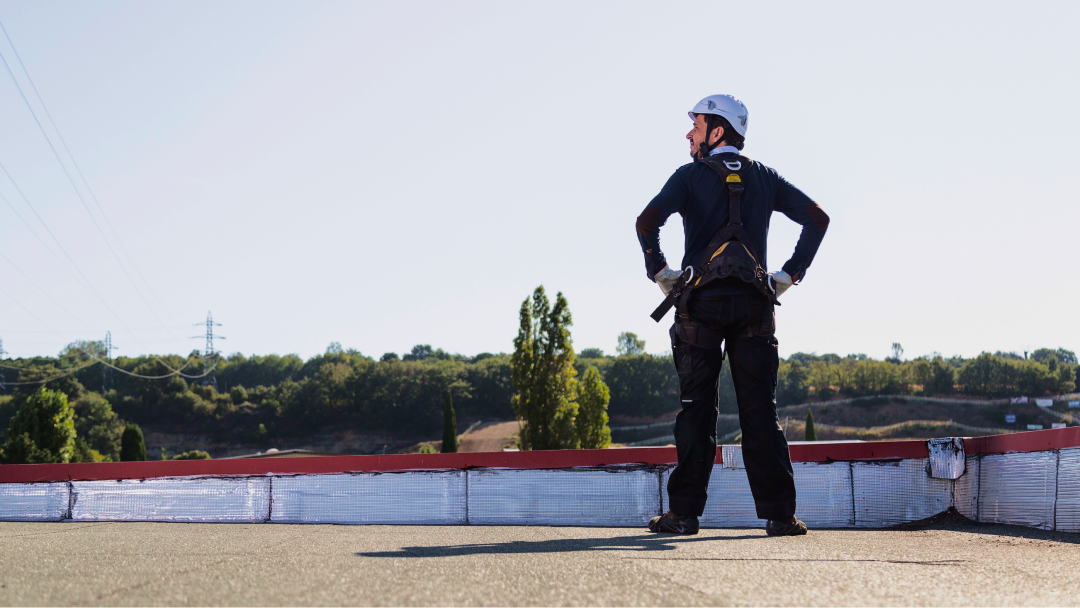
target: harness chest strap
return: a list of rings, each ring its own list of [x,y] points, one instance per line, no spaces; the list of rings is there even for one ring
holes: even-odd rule
[[[710,157],[698,161],[715,171],[721,178],[729,200],[729,221],[717,230],[706,247],[708,260],[688,268],[671,293],[650,316],[658,322],[674,304],[679,316],[685,320],[686,301],[694,288],[703,286],[718,278],[734,276],[752,284],[775,304],[779,306],[751,238],[742,225],[741,211],[742,203],[741,197],[745,190],[744,177],[753,161],[739,155],[735,160]],[[731,255],[721,256],[735,241],[749,258],[748,262],[734,250]]]

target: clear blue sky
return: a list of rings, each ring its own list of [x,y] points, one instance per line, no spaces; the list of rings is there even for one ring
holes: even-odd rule
[[[1077,3],[958,3],[312,2],[1,2],[0,17],[117,236],[118,243],[69,162],[68,167],[123,267],[95,227],[5,70],[0,69],[0,161],[99,295],[92,294],[7,177],[1,174],[0,247],[0,298],[0,340],[13,356],[54,355],[71,339],[100,339],[110,329],[121,354],[190,351],[208,310],[221,322],[222,352],[317,354],[333,341],[375,357],[423,343],[466,354],[512,350],[519,304],[539,284],[570,299],[575,346],[613,350],[620,331],[637,332],[652,352],[666,351],[669,320],[658,326],[647,317],[662,296],[645,275],[633,220],[676,168],[687,161],[687,110],[705,94],[730,93],[746,101],[750,114],[746,154],[776,169],[822,205],[833,223],[805,282],[785,295],[777,316],[781,355],[806,351],[884,355],[898,341],[908,356],[1080,346],[1077,269],[1080,12]],[[799,228],[777,214],[769,243],[771,268],[789,257]],[[0,47],[62,157],[66,155],[5,39]],[[682,258],[682,228],[676,216],[660,235],[669,260]]]

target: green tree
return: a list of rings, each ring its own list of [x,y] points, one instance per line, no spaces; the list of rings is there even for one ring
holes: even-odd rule
[[[452,400],[452,391],[448,388],[445,394],[444,421],[443,436],[441,451],[443,453],[456,453],[458,450],[458,441],[456,417]]]
[[[1045,363],[1051,357],[1057,358],[1058,362],[1063,362],[1072,365],[1078,364],[1077,358],[1075,352],[1062,348],[1055,349],[1041,348],[1036,350],[1032,353],[1031,358],[1037,361]]]
[[[4,462],[9,464],[56,463],[65,463],[70,461],[75,449],[76,431],[74,421],[74,413],[67,400],[67,396],[62,392],[41,387],[27,399],[25,403],[10,421],[8,429],[8,439],[4,449]]]
[[[792,360],[780,366],[776,393],[777,403],[780,407],[804,402],[809,396],[810,386],[809,382],[810,374],[806,367],[797,360]]]
[[[106,460],[118,460],[120,448],[120,439],[126,424],[114,412],[109,402],[96,392],[85,392],[73,405],[75,413],[75,426],[78,439],[85,442],[88,449],[98,453]]]
[[[628,416],[658,416],[678,409],[679,381],[671,357],[646,354],[625,355],[610,359],[604,373],[604,381],[610,389],[611,399],[610,411],[613,415]]]
[[[1066,364],[1062,364],[1057,371],[1057,384],[1056,391],[1061,394],[1070,393],[1076,389],[1075,374],[1071,365]]]
[[[938,356],[933,359],[929,362],[929,373],[924,388],[924,394],[949,394],[953,392],[956,381],[956,373],[953,367],[948,364],[942,357]]]
[[[578,440],[574,431],[574,422],[577,415],[576,390],[576,372],[573,366],[575,357],[569,330],[572,320],[566,299],[560,291],[557,295],[554,307],[550,305],[543,286],[538,286],[531,297],[522,302],[519,314],[520,322],[518,335],[514,340],[515,350],[511,362],[513,384],[517,392],[511,400],[515,413],[521,424],[520,441],[523,449],[564,449],[577,447]]]
[[[110,459],[91,447],[89,443],[82,437],[77,437],[72,457],[70,462],[81,463],[88,463],[108,461]]]
[[[39,448],[27,432],[14,436],[10,436],[0,451],[0,462],[7,464],[39,464],[53,462],[53,455],[46,451]]]
[[[638,338],[636,334],[628,332],[623,332],[618,336],[617,351],[620,355],[640,355],[645,353],[645,341]]]
[[[123,432],[121,439],[120,461],[146,461],[146,449],[143,434],[140,427],[135,424],[129,424]]]
[[[580,447],[588,449],[607,448],[611,443],[611,433],[608,424],[608,417],[607,410],[610,398],[610,391],[595,366],[589,366],[580,382],[578,401],[579,408],[576,423],[577,436],[580,440]]]
[[[816,430],[812,411],[809,407],[806,420],[804,441],[817,441]]]
[[[35,362],[18,373],[17,381],[21,383],[41,383],[16,386],[13,392],[14,398],[19,402],[24,402],[42,388],[61,392],[68,398],[75,400],[82,394],[84,388],[75,377],[51,362],[45,363]]]

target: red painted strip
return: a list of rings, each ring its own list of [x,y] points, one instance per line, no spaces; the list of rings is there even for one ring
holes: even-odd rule
[[[928,458],[928,448],[925,440],[902,440],[898,441],[890,441],[855,443],[829,443],[815,444],[809,443],[790,446],[789,453],[793,462],[819,462],[865,460]]]
[[[1080,447],[1080,427],[1067,427],[1069,428],[1023,432],[1004,435],[995,435],[971,438],[965,438],[965,454],[970,455],[983,455],[1052,450],[1075,447]]]
[[[338,473],[347,472],[380,472],[410,470],[462,469],[476,467],[529,469],[636,464],[658,465],[676,462],[674,448],[631,448],[623,449],[435,454],[264,458],[260,459],[224,459],[220,460],[18,465],[0,465],[0,483],[17,483],[80,480],[106,480],[182,476],[205,476]]]
[[[155,477],[290,474],[319,474],[353,472],[382,472],[408,470],[434,470],[463,469],[475,467],[529,469],[642,464],[660,465],[676,463],[675,448],[658,447],[599,450],[586,450],[361,456],[299,457],[189,461],[150,461],[142,462],[18,465],[0,465],[0,483],[16,483],[83,480],[142,479]],[[791,459],[796,462],[817,462],[909,458],[927,458],[928,452],[924,440],[854,443],[803,444],[790,446]],[[717,449],[715,463],[722,463],[721,450]],[[1070,445],[1080,445],[1079,434]]]

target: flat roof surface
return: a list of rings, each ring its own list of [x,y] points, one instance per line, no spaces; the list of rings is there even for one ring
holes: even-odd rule
[[[1005,526],[952,522],[905,530],[813,530],[803,538],[769,538],[762,529],[705,530],[693,537],[658,536],[640,529],[455,526],[451,527],[240,524],[105,523],[4,523],[0,523],[0,605],[847,605],[1076,605],[1080,600],[1080,535]]]

